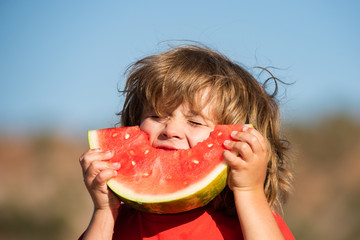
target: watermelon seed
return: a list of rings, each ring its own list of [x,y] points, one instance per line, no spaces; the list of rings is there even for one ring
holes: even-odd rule
[[[214,145],[211,143],[207,145],[209,146],[208,147],[210,148]]]
[[[136,162],[135,161],[131,161],[131,163],[134,167],[136,164]]]
[[[148,172],[147,172],[143,173],[144,178],[145,177],[147,177],[151,174]]]
[[[130,155],[134,156],[135,154],[133,150],[130,150]]]
[[[125,135],[125,139],[128,139],[130,136],[127,132]]]
[[[118,133],[114,133],[113,132],[112,137],[114,137],[118,136]]]
[[[193,163],[198,164],[199,164],[199,161],[195,159],[193,161],[192,159]]]
[[[222,134],[222,132],[220,132],[216,135],[219,136],[223,135]]]
[[[149,150],[146,150],[144,153],[145,155],[149,153]]]

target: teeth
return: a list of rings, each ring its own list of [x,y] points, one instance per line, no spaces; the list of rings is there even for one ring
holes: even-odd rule
[[[125,134],[125,139],[127,139],[131,136],[129,134]]]

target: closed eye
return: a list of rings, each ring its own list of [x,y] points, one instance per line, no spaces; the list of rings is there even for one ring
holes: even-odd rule
[[[159,115],[152,114],[154,115],[149,115],[148,118],[152,119],[154,121],[158,122],[162,122],[166,120],[166,118],[158,116]]]
[[[188,121],[190,125],[197,126],[202,126],[203,124],[199,122],[195,121]]]

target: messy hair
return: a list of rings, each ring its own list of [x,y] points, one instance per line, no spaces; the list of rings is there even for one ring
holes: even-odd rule
[[[288,169],[288,162],[285,153],[288,148],[287,142],[279,137],[280,127],[279,107],[276,98],[277,87],[273,93],[268,93],[263,84],[259,83],[245,68],[232,61],[220,53],[203,46],[191,45],[181,45],[159,54],[146,57],[132,64],[126,72],[127,78],[126,86],[122,92],[125,96],[124,108],[120,113],[122,126],[131,126],[140,124],[143,112],[148,108],[152,109],[160,116],[167,116],[183,103],[187,103],[193,111],[200,113],[204,103],[212,102],[212,111],[216,124],[251,124],[266,138],[269,148],[269,155],[266,179],[264,185],[265,192],[269,205],[275,210],[279,210],[286,199],[291,187],[292,174]],[[235,211],[232,192],[227,186],[223,191],[212,203],[216,209]],[[198,101],[197,97],[202,90],[208,90],[207,101]],[[273,80],[276,86],[278,81],[267,69],[261,69],[271,74],[269,80]]]

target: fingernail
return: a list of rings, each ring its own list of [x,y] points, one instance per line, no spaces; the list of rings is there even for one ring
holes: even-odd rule
[[[239,133],[238,132],[238,131],[233,131],[232,130],[231,135],[234,136]]]
[[[246,131],[250,128],[248,126],[244,126],[242,130],[245,131]]]
[[[118,172],[116,171],[114,171],[114,176],[117,176]]]
[[[231,136],[235,136],[240,132],[238,131],[232,131],[231,134]]]
[[[121,165],[120,162],[113,162],[113,166],[115,169],[119,169]]]
[[[97,148],[92,150],[95,152],[99,152],[103,151],[99,148]]]
[[[113,151],[112,150],[108,150],[107,149],[106,154],[110,156],[113,155]]]
[[[230,144],[230,140],[225,140],[224,143],[224,145],[229,145]]]

